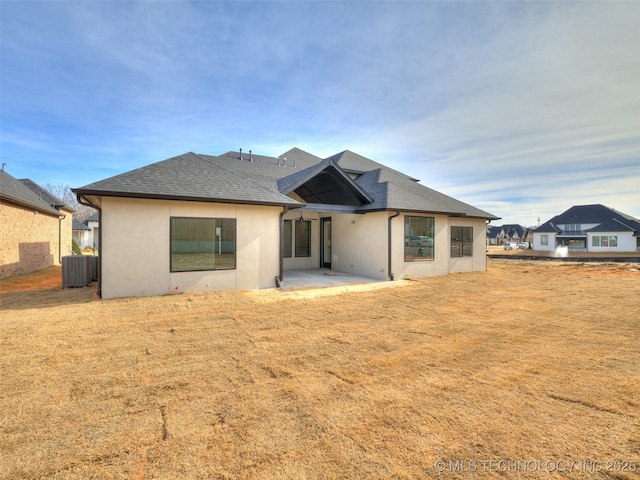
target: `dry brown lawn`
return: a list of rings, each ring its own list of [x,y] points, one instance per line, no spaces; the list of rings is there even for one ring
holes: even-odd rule
[[[640,266],[631,264],[591,264],[490,260],[488,271],[399,283],[395,287],[373,290],[350,287],[302,292],[229,292],[111,300],[97,299],[94,288],[65,289],[27,278],[0,281],[0,478],[120,478],[143,479],[207,478],[295,479],[314,478],[640,478]]]

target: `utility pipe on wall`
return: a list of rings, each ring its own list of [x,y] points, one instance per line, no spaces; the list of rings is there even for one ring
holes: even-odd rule
[[[288,207],[283,207],[283,209],[279,215],[279,265],[279,275],[276,279],[276,287],[280,287],[283,281],[284,261],[284,251],[283,253],[284,246],[283,242],[284,230],[284,216],[290,208]]]
[[[62,255],[63,257],[62,250],[62,222],[66,217],[66,215],[60,215],[59,218],[59,228],[58,226],[59,234],[58,250],[59,256],[59,263],[62,264]]]
[[[98,261],[99,265],[98,280],[98,287],[97,294],[101,299],[102,273],[102,261],[103,255],[102,232],[103,228],[102,221],[102,209],[99,207],[88,202],[83,201],[81,195],[77,194],[76,197],[79,204],[93,208],[97,210],[99,215],[98,221],[99,225],[99,231],[98,240],[99,250]]]
[[[394,279],[394,275],[392,272],[392,219],[397,217],[401,214],[397,210],[396,213],[388,218],[388,276],[391,281],[395,280]]]

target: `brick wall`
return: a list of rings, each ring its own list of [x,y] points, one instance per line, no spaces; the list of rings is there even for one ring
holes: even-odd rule
[[[63,208],[62,207],[61,212],[65,217],[61,222],[61,256],[66,256],[72,254],[72,225],[73,211]],[[57,258],[58,263],[60,258]]]
[[[34,214],[34,209],[23,207],[0,199],[0,278],[29,273],[53,265],[60,265],[60,224],[58,217],[40,212]],[[62,224],[62,255],[67,255],[71,253],[71,213],[65,210],[66,217]]]

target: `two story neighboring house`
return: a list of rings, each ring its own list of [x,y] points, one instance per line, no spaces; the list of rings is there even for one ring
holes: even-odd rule
[[[500,234],[502,230],[500,226],[487,225],[487,245],[497,245],[499,244]]]
[[[563,213],[552,218],[536,229],[533,233],[533,248],[537,250],[554,250],[558,247],[567,247],[571,251],[606,252],[633,252],[640,251],[640,220],[600,204],[590,205],[574,206]]]
[[[487,245],[500,245],[510,243],[531,242],[531,230],[518,224],[506,224],[502,226],[487,226]]]

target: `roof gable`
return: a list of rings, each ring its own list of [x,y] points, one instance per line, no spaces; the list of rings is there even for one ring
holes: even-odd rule
[[[318,164],[278,180],[278,188],[284,195],[295,191],[306,203],[313,203],[339,205],[357,206],[373,202],[372,198],[337,165],[331,159],[322,161]]]
[[[418,183],[419,180],[372,160],[349,150],[345,150],[345,151],[335,154],[327,158],[332,160],[339,164],[346,172],[363,173],[373,170],[385,170],[396,174]]]

